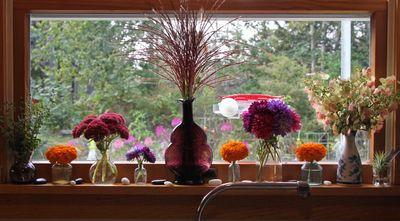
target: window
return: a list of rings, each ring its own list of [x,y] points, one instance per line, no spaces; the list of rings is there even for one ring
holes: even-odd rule
[[[127,45],[123,43],[126,39],[142,38],[143,33],[131,29],[146,20],[134,18],[114,18],[100,19],[90,15],[85,18],[40,15],[32,14],[30,26],[30,52],[31,90],[34,97],[47,103],[51,110],[51,116],[41,135],[44,144],[35,152],[34,160],[44,160],[44,151],[51,145],[58,143],[68,143],[76,145],[80,149],[79,160],[94,160],[96,147],[83,139],[71,139],[71,128],[88,114],[99,114],[107,110],[111,110],[122,113],[127,119],[132,137],[128,141],[116,139],[112,149],[113,160],[123,160],[127,150],[134,145],[141,143],[151,146],[157,153],[158,160],[163,161],[163,149],[167,147],[169,142],[169,134],[180,119],[180,105],[175,101],[179,98],[178,89],[162,82],[151,72],[152,67],[145,63],[134,63],[122,55],[126,47],[140,47],[140,45]],[[283,151],[282,158],[287,161],[295,161],[293,150],[299,140],[321,142],[328,146],[327,161],[335,161],[337,156],[336,139],[316,122],[314,111],[307,101],[307,96],[303,91],[302,78],[317,74],[322,75],[339,76],[341,72],[341,25],[344,20],[350,22],[350,30],[351,62],[349,67],[353,71],[370,65],[370,26],[369,15],[352,17],[334,16],[327,18],[316,16],[283,17],[277,18],[250,17],[238,20],[229,25],[218,34],[218,38],[232,38],[239,42],[240,56],[245,57],[248,62],[225,70],[234,80],[204,90],[198,94],[194,107],[196,122],[206,130],[209,144],[214,149],[214,160],[220,160],[218,150],[222,143],[232,139],[245,141],[251,146],[254,141],[251,135],[244,133],[240,119],[227,119],[218,114],[213,113],[212,106],[220,101],[217,96],[242,93],[259,93],[273,95],[284,95],[288,103],[295,108],[302,117],[303,127],[299,134],[293,134],[282,140]],[[369,144],[364,144],[364,149],[360,152],[364,160],[369,160]],[[251,153],[249,160],[256,160],[255,153]]]

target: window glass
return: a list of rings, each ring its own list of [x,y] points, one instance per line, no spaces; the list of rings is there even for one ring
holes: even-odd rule
[[[121,113],[126,117],[131,135],[129,140],[116,139],[111,150],[113,160],[124,160],[126,151],[140,143],[151,147],[157,154],[157,159],[163,162],[163,152],[169,143],[169,135],[181,118],[178,89],[161,80],[153,72],[153,66],[143,62],[132,62],[124,52],[143,46],[135,43],[127,44],[127,40],[141,39],[145,34],[134,29],[140,24],[147,21],[143,19],[99,19],[47,18],[36,15],[31,18],[30,30],[31,82],[32,95],[46,104],[51,109],[51,114],[40,136],[43,142],[34,155],[34,160],[44,160],[44,153],[48,146],[60,143],[74,144],[79,150],[79,160],[93,160],[96,156],[95,146],[84,139],[72,139],[71,132],[72,128],[89,113],[97,115],[109,110]],[[286,161],[295,161],[293,150],[298,143],[311,141],[324,143],[328,149],[327,161],[337,160],[337,146],[338,139],[324,129],[315,119],[315,113],[310,105],[304,92],[303,78],[311,75],[324,74],[331,76],[341,76],[341,18],[327,19],[282,19],[270,19],[248,18],[238,20],[228,25],[217,34],[218,38],[230,38],[239,43],[231,46],[241,49],[237,59],[246,59],[245,63],[222,70],[233,79],[222,83],[212,88],[207,88],[197,94],[194,104],[195,121],[207,132],[208,142],[214,151],[214,160],[220,160],[219,147],[228,140],[239,140],[248,143],[251,153],[248,160],[256,160],[254,138],[244,132],[241,119],[229,119],[213,112],[213,105],[220,102],[219,96],[234,94],[261,94],[285,96],[285,100],[301,115],[303,127],[300,133],[289,135],[280,141],[283,148],[282,159]],[[368,18],[351,19],[351,67],[352,71],[369,66],[370,48],[370,23]],[[369,145],[365,144],[360,153],[365,161],[369,156]],[[217,23],[224,24],[226,20]],[[365,142],[360,138],[359,143]]]

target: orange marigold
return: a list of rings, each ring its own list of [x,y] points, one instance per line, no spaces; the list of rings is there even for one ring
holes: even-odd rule
[[[297,148],[295,149],[296,157],[301,161],[306,161],[310,162],[315,161],[319,161],[323,159],[326,155],[327,151],[325,146],[323,144],[315,143],[304,143],[306,144],[302,144]]]
[[[53,164],[58,163],[65,164],[69,163],[77,158],[77,151],[75,147],[74,146],[66,145],[54,145],[56,146],[49,147],[46,152],[45,155],[48,160]]]
[[[229,162],[241,160],[247,157],[248,155],[248,150],[247,146],[243,142],[235,141],[230,141],[225,143],[224,143],[220,149],[220,154],[224,160]]]

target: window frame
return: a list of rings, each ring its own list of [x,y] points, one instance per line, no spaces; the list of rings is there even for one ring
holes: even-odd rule
[[[12,100],[16,101],[21,97],[28,94],[30,86],[29,67],[30,60],[29,55],[29,20],[31,12],[51,14],[56,13],[68,14],[69,13],[95,14],[138,13],[144,13],[150,11],[152,3],[156,5],[157,1],[135,0],[122,0],[115,2],[107,0],[71,0],[67,1],[59,0],[6,0],[1,3],[8,2],[8,8],[13,7],[12,11],[7,11],[6,16],[11,17],[12,21],[11,29],[9,22],[4,30],[13,30],[11,39],[13,43],[7,47],[2,37],[1,44],[6,46],[3,50],[13,55],[4,65],[13,71],[1,69],[0,75],[2,91],[0,102]],[[389,8],[387,0],[226,0],[220,9],[218,13],[235,14],[306,14],[363,14],[367,13],[371,15],[371,67],[376,74],[376,78],[385,77],[387,72],[388,58],[388,14]],[[384,150],[386,144],[400,144],[400,138],[394,136],[389,140],[385,139],[388,134],[384,128],[380,133],[374,134],[372,141],[372,149],[371,153]],[[2,144],[0,151],[1,157],[0,162],[2,180],[6,180],[10,163],[8,150]],[[396,183],[400,185],[400,162],[396,161],[394,177]],[[400,125],[395,116],[389,125],[393,130],[392,135]],[[158,164],[153,168],[158,171],[164,170],[164,164]],[[165,6],[170,8],[170,1],[165,0]],[[217,163],[216,166],[227,165],[223,163]],[[396,68],[400,62],[397,56]],[[192,7],[197,8],[197,3],[193,3]],[[400,36],[397,29],[397,39]],[[398,0],[391,0],[397,2],[398,11]],[[195,2],[207,2],[205,0]],[[396,116],[400,116],[398,110]],[[397,25],[399,19],[397,14]],[[4,27],[0,26],[3,32]],[[174,1],[176,6],[178,1]],[[1,61],[5,61],[3,56]],[[4,24],[4,17],[2,23]]]

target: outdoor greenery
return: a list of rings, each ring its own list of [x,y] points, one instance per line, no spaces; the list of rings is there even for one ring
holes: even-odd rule
[[[163,149],[167,147],[169,142],[169,134],[181,116],[179,102],[180,94],[176,87],[160,79],[154,72],[154,68],[149,63],[129,60],[126,52],[142,46],[134,41],[143,37],[144,33],[134,29],[141,23],[150,21],[100,20],[34,20],[31,24],[31,83],[33,96],[44,103],[50,110],[50,115],[40,136],[44,142],[35,154],[34,159],[44,159],[43,153],[47,146],[59,143],[67,143],[77,145],[79,149],[79,160],[87,160],[91,148],[85,140],[72,140],[71,129],[88,114],[99,114],[109,110],[123,114],[126,118],[132,136],[128,141],[116,139],[113,150],[113,159],[124,160],[126,152],[134,145],[139,142],[149,145],[155,152],[158,160],[163,161]],[[305,141],[312,139],[328,144],[328,159],[334,159],[334,137],[323,133],[323,128],[315,119],[315,113],[310,105],[304,92],[303,78],[315,74],[326,73],[332,76],[340,76],[340,21],[262,21],[238,20],[218,33],[218,38],[230,38],[238,42],[233,46],[241,52],[238,56],[244,63],[224,69],[222,74],[228,74],[233,80],[223,82],[213,88],[206,88],[198,92],[194,104],[194,114],[197,123],[205,128],[210,145],[214,151],[214,159],[221,159],[218,150],[222,144],[232,139],[247,142],[250,146],[250,159],[255,159],[252,136],[244,132],[241,119],[227,119],[212,112],[212,105],[219,102],[218,96],[239,93],[256,93],[272,95],[284,95],[285,99],[302,117],[303,127],[300,135],[294,134],[281,141],[287,147],[283,159],[294,159],[293,147],[298,139]],[[354,69],[369,66],[369,31],[370,26],[368,21],[352,21],[352,65]],[[318,133],[316,140],[312,135]]]

